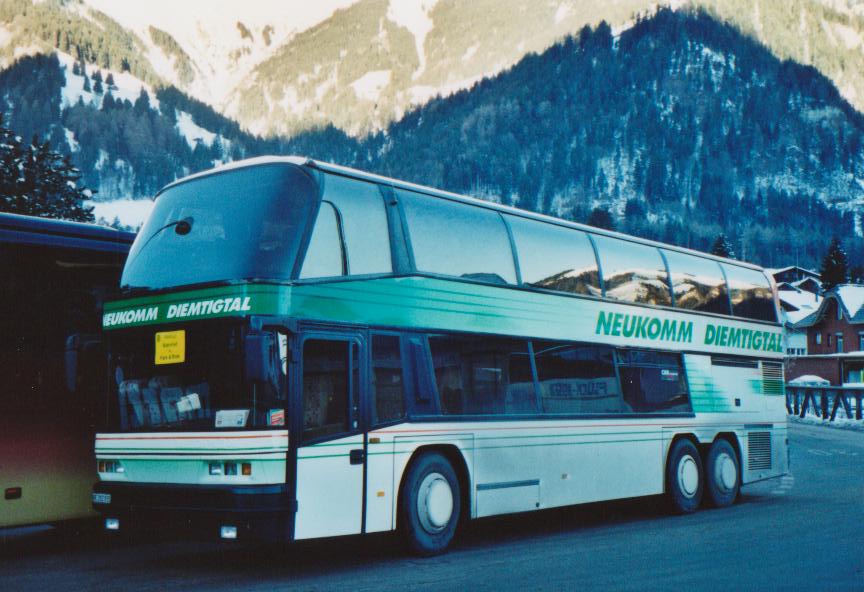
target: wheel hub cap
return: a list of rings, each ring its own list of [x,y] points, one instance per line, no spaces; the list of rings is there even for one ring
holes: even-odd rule
[[[699,484],[698,468],[694,459],[690,456],[684,456],[679,463],[678,470],[678,481],[680,489],[686,497],[691,498],[696,494]]]
[[[425,477],[421,483],[417,500],[418,517],[424,529],[431,533],[439,532],[447,526],[452,516],[454,505],[453,493],[449,483],[444,476],[438,473],[431,473]]]
[[[734,460],[727,453],[721,453],[718,457],[715,466],[715,481],[720,487],[726,491],[732,491],[735,487],[737,483],[737,471]]]

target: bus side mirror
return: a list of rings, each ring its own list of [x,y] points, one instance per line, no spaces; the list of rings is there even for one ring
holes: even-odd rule
[[[65,376],[66,386],[70,393],[74,393],[77,389],[78,367],[78,362],[81,339],[79,334],[73,334],[68,337],[66,341],[65,356]]]
[[[273,333],[266,332],[264,333],[250,333],[246,335],[245,352],[245,370],[247,380],[251,382],[271,382],[274,374],[273,360],[276,349],[276,339]]]

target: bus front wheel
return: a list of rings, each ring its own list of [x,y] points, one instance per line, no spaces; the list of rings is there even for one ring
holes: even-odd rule
[[[700,454],[694,443],[688,439],[679,439],[672,445],[668,457],[666,471],[666,494],[671,508],[674,512],[683,514],[693,512],[698,508],[703,494],[704,484],[702,464]]]
[[[719,508],[730,506],[736,500],[740,487],[740,470],[736,452],[730,443],[724,439],[718,439],[711,446],[706,458],[706,486],[708,495],[706,500],[711,506]]]
[[[441,454],[429,452],[423,454],[412,463],[406,475],[399,501],[399,520],[402,533],[411,549],[418,554],[426,556],[437,554],[445,550],[453,539],[459,520],[461,509],[461,498],[458,479],[450,462]]]

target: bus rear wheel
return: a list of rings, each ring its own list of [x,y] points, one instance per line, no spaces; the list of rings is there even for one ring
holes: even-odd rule
[[[419,555],[429,556],[443,552],[447,548],[454,537],[461,513],[461,498],[459,484],[455,471],[449,461],[439,453],[424,453],[411,464],[405,478],[399,500],[399,520],[401,533],[412,550]]]
[[[711,446],[706,458],[706,483],[707,493],[706,502],[711,506],[719,508],[731,506],[737,498],[740,487],[740,470],[736,452],[730,443],[724,439],[718,439]]]
[[[666,494],[670,507],[674,512],[682,514],[691,513],[698,508],[702,498],[704,486],[703,471],[702,464],[699,452],[694,443],[688,439],[681,439],[672,444],[668,457],[666,471]]]

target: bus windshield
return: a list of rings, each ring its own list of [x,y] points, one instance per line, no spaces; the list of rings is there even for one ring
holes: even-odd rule
[[[311,178],[298,167],[284,164],[270,164],[220,172],[181,183],[168,189],[158,197],[153,211],[136,238],[121,280],[121,287],[156,289],[228,280],[261,279],[290,279],[305,224],[312,212],[315,199],[314,184]]]
[[[249,380],[247,367],[250,357],[245,350],[250,339],[241,322],[194,323],[179,329],[160,330],[149,327],[116,332],[110,336],[108,347],[111,361],[112,387],[107,407],[106,429],[116,432],[157,431],[207,431],[217,429],[284,428],[286,416],[285,367],[287,352],[287,336],[272,336],[264,364],[270,371],[266,379]],[[174,358],[164,356],[165,348],[159,345],[173,342]]]

